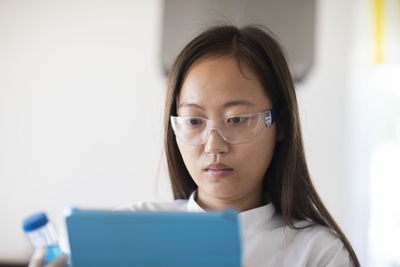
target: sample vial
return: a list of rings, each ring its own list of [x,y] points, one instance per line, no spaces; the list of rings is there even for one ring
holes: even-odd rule
[[[63,254],[59,247],[57,235],[54,227],[49,221],[45,213],[41,212],[32,215],[23,220],[23,229],[28,237],[34,250],[40,247],[45,247],[47,251],[44,262],[45,264],[57,257]]]

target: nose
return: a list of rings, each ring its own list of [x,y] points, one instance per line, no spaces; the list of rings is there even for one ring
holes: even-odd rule
[[[214,155],[227,153],[229,150],[229,143],[225,141],[219,132],[215,129],[211,129],[206,141],[204,149],[206,154],[214,154]]]

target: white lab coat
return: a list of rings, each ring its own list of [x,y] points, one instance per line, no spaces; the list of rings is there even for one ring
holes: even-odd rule
[[[299,230],[292,229],[285,225],[280,215],[276,213],[272,203],[260,207],[239,213],[239,221],[241,229],[242,249],[242,266],[248,267],[275,266],[285,266],[296,267],[305,266],[309,267],[316,266],[353,266],[348,252],[341,241],[334,232],[326,227],[315,224],[307,228]],[[198,212],[206,212],[195,201],[195,191],[188,200],[176,200],[172,202],[164,203],[139,202],[132,205],[121,206],[118,210],[144,211],[175,211]],[[298,227],[309,225],[310,223],[306,221],[297,221],[293,224]]]

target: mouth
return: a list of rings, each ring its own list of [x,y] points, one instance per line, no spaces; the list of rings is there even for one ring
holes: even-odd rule
[[[222,164],[210,164],[205,168],[205,172],[210,176],[216,178],[221,178],[229,176],[234,170],[234,169]]]

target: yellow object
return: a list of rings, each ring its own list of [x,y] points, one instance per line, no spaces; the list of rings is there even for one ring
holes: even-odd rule
[[[384,17],[383,13],[384,11],[384,0],[373,0],[374,22],[374,43],[375,57],[375,61],[376,63],[380,63],[384,61],[383,48],[383,39]]]
[[[398,48],[397,46],[399,53],[398,61],[400,62],[400,0],[397,0],[397,22],[398,30],[397,32],[398,36],[397,41],[398,39]]]

